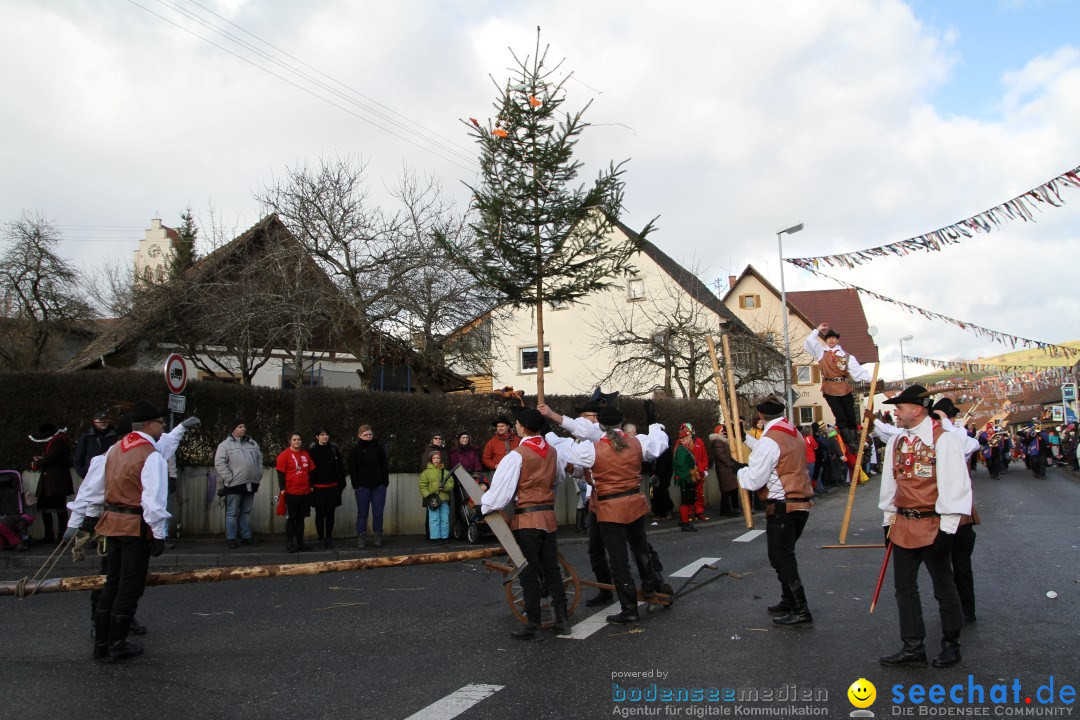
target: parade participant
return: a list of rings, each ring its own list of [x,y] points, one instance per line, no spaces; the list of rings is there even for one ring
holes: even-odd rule
[[[566,597],[558,562],[557,523],[554,511],[556,478],[558,473],[559,455],[540,434],[545,424],[544,417],[537,410],[529,408],[514,408],[515,424],[514,429],[521,442],[501,459],[495,470],[490,487],[481,498],[482,512],[486,515],[517,501],[510,525],[527,563],[518,576],[523,592],[527,625],[511,632],[514,638],[526,640],[537,638],[541,622],[541,575],[552,603],[556,632],[563,635],[570,634]]]
[[[103,473],[89,472],[84,484],[87,488],[84,497],[85,503],[105,506],[95,530],[105,541],[107,570],[105,583],[95,610],[95,641],[93,655],[95,660],[118,662],[142,654],[142,647],[126,641],[131,624],[144,590],[150,557],[162,555],[168,514],[165,508],[167,500],[167,464],[156,443],[162,437],[164,412],[143,400],[135,404],[131,416],[133,431],[122,438],[105,458]]]
[[[311,475],[312,496],[312,505],[315,510],[315,521],[318,538],[323,549],[332,549],[336,509],[342,504],[342,494],[346,485],[346,475],[341,449],[331,441],[328,431],[322,427],[316,430],[316,441],[310,445],[308,452],[314,465]]]
[[[220,484],[217,494],[226,500],[226,520],[225,525],[227,545],[230,549],[238,548],[238,538],[245,545],[257,546],[260,542],[252,535],[251,514],[254,498],[262,479],[262,454],[257,442],[248,436],[245,420],[238,417],[230,423],[230,434],[216,447],[214,463]]]
[[[879,507],[883,510],[887,541],[892,543],[894,585],[904,646],[898,653],[880,658],[882,665],[924,667],[927,663],[924,643],[925,635],[917,578],[920,564],[925,564],[930,574],[940,613],[943,637],[941,653],[933,661],[934,667],[951,667],[960,661],[959,637],[963,621],[962,609],[952,570],[951,555],[961,516],[973,512],[970,479],[965,464],[965,441],[956,433],[948,432],[932,420],[926,388],[913,384],[885,403],[895,405],[895,416],[902,431],[891,439],[886,447],[882,476]]]
[[[1045,479],[1046,475],[1047,461],[1050,451],[1048,439],[1040,424],[1034,424],[1028,436],[1025,449],[1029,467],[1033,472],[1036,479]]]
[[[520,438],[511,431],[513,423],[504,415],[500,415],[493,420],[491,424],[495,431],[495,435],[486,442],[482,458],[484,468],[489,471],[494,471],[503,457],[519,444]]]
[[[115,442],[106,452],[91,459],[86,475],[74,500],[67,505],[70,514],[63,540],[68,541],[81,532],[92,536],[103,512],[103,495],[105,463],[110,454],[118,453]],[[156,444],[159,452],[167,463],[174,458],[177,449],[186,431],[201,426],[201,421],[196,416],[186,419],[172,430],[158,439]],[[91,614],[91,637],[96,637],[95,612],[101,593],[100,589],[90,592]],[[116,427],[117,436],[122,438],[130,433],[132,428],[131,415],[124,415]],[[136,635],[147,634],[147,628],[138,622],[133,611],[130,620],[129,633]],[[106,575],[108,571],[108,555],[102,557],[101,574]]]
[[[44,445],[41,455],[34,455],[31,461],[31,469],[40,473],[35,492],[37,505],[44,527],[44,543],[55,543],[68,522],[66,507],[67,497],[74,494],[70,461],[71,451],[66,428],[58,429],[54,424],[41,424],[38,429],[37,436],[30,436],[30,441]],[[54,512],[57,519],[56,532],[54,533],[53,516]]]
[[[766,535],[769,562],[776,572],[782,591],[782,601],[768,608],[769,613],[781,615],[773,619],[774,624],[783,627],[810,627],[813,622],[798,569],[796,546],[807,521],[813,495],[807,467],[805,445],[798,431],[784,417],[785,406],[779,399],[770,396],[755,406],[765,429],[762,437],[752,443],[748,465],[738,471],[739,485],[746,490],[755,491],[766,500]]]
[[[988,471],[993,479],[998,479],[1001,471],[1001,443],[1002,439],[993,421],[986,423],[984,430],[978,434],[978,441],[981,447],[981,453]]]
[[[287,552],[291,553],[308,551],[311,547],[304,543],[304,530],[305,520],[310,512],[312,495],[311,478],[310,474],[316,467],[310,455],[302,446],[302,439],[300,433],[291,433],[289,440],[289,447],[282,451],[276,458],[275,468],[280,492],[284,492],[287,517],[285,525]]]
[[[605,405],[597,412],[597,428],[602,434],[598,440],[569,446],[568,462],[591,469],[596,503],[596,516],[621,609],[619,613],[607,616],[607,623],[621,624],[639,621],[637,590],[630,571],[627,545],[631,550],[641,578],[643,591],[648,595],[659,591],[663,581],[655,570],[645,531],[645,518],[649,511],[648,502],[641,491],[641,462],[654,459],[667,448],[668,441],[664,426],[656,422],[652,402],[646,401],[646,417],[649,428],[648,435],[627,436],[622,430],[623,413],[613,406]],[[568,430],[575,426],[574,421],[568,421],[549,410],[551,418]],[[596,432],[590,424],[586,431],[595,438]]]
[[[821,390],[836,420],[836,426],[848,448],[855,447],[857,443],[855,432],[858,426],[852,386],[849,379],[868,383],[871,379],[869,374],[858,362],[856,358],[843,350],[839,343],[840,334],[835,330],[831,329],[828,323],[820,323],[804,341],[804,348],[819,364],[822,381]],[[825,348],[820,343],[825,342]]]
[[[696,434],[693,427],[690,423],[684,423],[680,428],[680,436],[684,429],[688,431],[693,440],[692,448],[697,472],[695,479],[694,495],[695,495],[692,514],[694,520],[710,520],[705,514],[705,482],[707,478],[709,463],[709,455],[704,443]]]
[[[694,445],[692,431],[685,424],[680,427],[678,441],[674,449],[672,462],[673,470],[673,481],[680,490],[680,526],[683,532],[697,532],[692,522],[699,482],[699,473],[693,449]]]

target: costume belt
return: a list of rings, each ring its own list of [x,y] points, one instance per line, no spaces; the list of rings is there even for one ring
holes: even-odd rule
[[[601,501],[619,498],[639,494],[640,490],[635,488],[633,489],[611,494],[598,496],[598,500]]]
[[[939,513],[932,509],[904,508],[897,508],[896,513],[910,519],[920,519],[925,518],[938,517]]]
[[[144,513],[141,507],[120,506],[106,503],[104,507],[106,511],[120,514],[135,515],[141,516]]]
[[[554,505],[539,505],[535,506],[531,506],[523,508],[515,508],[515,515],[517,515],[535,512],[550,511],[554,511]]]
[[[831,382],[845,382],[849,379],[845,376],[846,377],[842,377],[828,378],[830,377],[823,378],[824,381]]]
[[[779,504],[807,502],[811,500],[810,498],[789,496],[784,499],[778,499],[770,498],[766,500],[766,504],[775,505]]]

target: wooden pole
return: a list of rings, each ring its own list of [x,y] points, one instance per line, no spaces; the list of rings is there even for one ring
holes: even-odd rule
[[[743,442],[741,429],[733,367],[727,334],[721,334],[721,340],[729,391],[729,400],[732,413],[729,428],[729,440],[732,440],[732,449],[736,454],[737,461],[743,464],[748,463],[748,454]],[[754,524],[749,493],[746,489],[740,487],[739,494],[745,522],[747,529],[754,529]]]
[[[178,571],[148,574],[146,586],[171,585],[305,575],[313,575],[331,572],[344,572],[367,569],[453,562],[488,558],[507,554],[500,546],[460,551],[304,563],[211,568],[189,571]],[[100,589],[104,584],[105,577],[101,575],[46,579],[36,583],[26,583],[25,592],[29,593],[36,588],[36,593],[68,592]],[[19,581],[0,582],[0,596],[18,596]]]
[[[859,482],[861,471],[861,461],[864,451],[866,438],[871,422],[876,383],[880,366],[880,361],[875,366],[867,401],[867,406],[863,416],[863,427],[860,434],[855,466],[853,470],[845,512],[838,541],[841,545],[845,544],[853,507],[855,492]]]
[[[718,400],[723,417],[728,429],[729,448],[734,458],[736,437],[739,431],[737,421],[733,423],[729,405],[720,371],[713,337],[710,335],[706,337],[717,388]],[[747,529],[753,529],[754,523],[749,502],[749,493],[740,487],[739,492],[740,501]]]

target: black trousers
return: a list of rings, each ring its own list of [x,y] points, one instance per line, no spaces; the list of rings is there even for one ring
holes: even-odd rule
[[[140,537],[117,536],[107,538],[106,573],[106,581],[99,597],[96,608],[98,612],[110,612],[114,616],[134,617],[140,599],[144,591],[150,556],[151,541]]]
[[[600,529],[596,514],[589,511],[588,518],[588,554],[592,571],[598,583],[608,584],[612,582],[611,570],[608,561],[603,538]]]
[[[824,395],[826,401],[836,419],[836,425],[838,429],[849,429],[854,430],[858,425],[858,420],[856,414],[854,400],[854,393],[849,393],[845,395]]]
[[[963,623],[963,612],[953,573],[951,552],[935,552],[932,545],[910,550],[893,544],[893,569],[896,602],[898,607],[902,639],[922,639],[926,636],[918,585],[918,573],[920,565],[925,564],[930,575],[934,591],[934,596],[938,603],[940,619],[943,633],[959,633]]]
[[[649,546],[645,531],[645,515],[629,523],[599,522],[600,533],[607,552],[613,583],[616,587],[623,610],[636,611],[637,605],[637,590],[629,566],[628,545],[634,557],[646,592],[654,591],[651,572],[649,568]]]
[[[670,493],[671,474],[664,477],[659,476],[659,484],[653,489],[652,504],[652,510],[655,515],[668,515],[672,513],[674,506]]]
[[[951,560],[954,578],[964,616],[969,617],[975,617],[975,599],[973,575],[971,561],[976,539],[974,524],[959,525],[951,555]]]
[[[540,529],[529,528],[514,530],[515,537],[524,556],[528,563],[518,577],[522,587],[526,614],[529,623],[539,625],[541,621],[541,591],[540,574],[542,569],[545,586],[554,606],[566,605],[566,598],[558,558],[557,539],[556,534]]]
[[[796,546],[810,514],[805,510],[787,512],[781,505],[776,505],[774,513],[766,517],[766,533],[768,558],[777,575],[779,582],[786,587],[800,579],[796,554]]]
[[[1041,453],[1030,457],[1030,461],[1029,466],[1034,473],[1036,478],[1043,479],[1045,476],[1047,465],[1047,458]]]
[[[311,504],[311,494],[296,495],[285,493],[285,503],[287,510],[287,516],[285,531],[287,544],[294,543],[298,545],[303,543],[305,528],[304,530],[305,521],[310,512]]]

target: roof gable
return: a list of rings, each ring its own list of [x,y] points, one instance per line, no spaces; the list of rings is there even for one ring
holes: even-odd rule
[[[868,324],[857,291],[850,289],[811,290],[787,292],[788,303],[799,308],[801,312],[811,320],[810,326],[815,327],[821,323],[826,322],[840,334],[840,343],[846,352],[850,353],[861,363],[877,363],[879,359],[878,349],[868,331]]]

